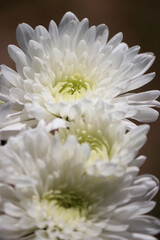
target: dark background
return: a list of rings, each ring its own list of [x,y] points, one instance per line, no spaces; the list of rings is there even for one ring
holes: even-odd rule
[[[101,23],[108,25],[110,32],[110,38],[118,32],[123,32],[124,36],[124,40],[130,47],[134,45],[141,45],[141,52],[154,52],[156,56],[156,60],[149,72],[155,71],[157,75],[153,81],[141,89],[145,91],[153,89],[159,89],[160,83],[160,24],[160,0],[83,0],[4,0],[6,1],[0,0],[0,64],[5,64],[14,69],[14,64],[8,55],[7,50],[8,44],[16,44],[15,30],[19,23],[25,22],[34,27],[41,24],[48,28],[49,21],[52,19],[58,24],[61,18],[66,11],[71,11],[75,13],[79,19],[86,17],[90,19],[90,25],[97,25]],[[140,172],[146,174],[153,174],[160,179],[160,164],[159,160],[160,146],[160,133],[159,120],[151,124],[151,129],[148,135],[148,140],[141,152],[142,154],[147,155],[147,160]],[[157,205],[152,214],[160,218],[160,192],[156,197]]]

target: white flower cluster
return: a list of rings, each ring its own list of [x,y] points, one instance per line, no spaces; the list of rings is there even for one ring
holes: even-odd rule
[[[131,93],[131,91],[144,85],[153,79],[154,73],[144,74],[155,60],[152,53],[139,54],[139,46],[129,48],[122,40],[122,33],[116,34],[108,43],[108,27],[103,24],[96,26],[88,27],[88,19],[84,19],[80,22],[74,14],[67,12],[61,20],[59,27],[51,20],[48,32],[43,26],[37,26],[34,31],[28,24],[20,24],[17,29],[17,40],[20,48],[10,45],[8,49],[11,57],[16,65],[16,71],[2,65],[0,71],[0,133],[1,140],[7,140],[6,144],[0,147],[0,239],[5,240],[127,240],[157,240],[153,235],[160,233],[160,220],[146,214],[154,208],[155,204],[152,200],[159,188],[159,181],[153,175],[144,175],[138,176],[140,166],[145,162],[145,156],[138,156],[138,152],[146,141],[149,126],[145,124],[138,126],[132,122],[132,119],[142,122],[150,122],[157,119],[158,113],[152,108],[160,105],[157,100],[160,92],[155,90],[139,93]]]

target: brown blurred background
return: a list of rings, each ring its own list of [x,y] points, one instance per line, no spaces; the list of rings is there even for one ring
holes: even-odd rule
[[[16,44],[15,30],[19,23],[25,22],[34,27],[41,24],[48,28],[49,21],[52,19],[58,24],[63,14],[67,11],[72,11],[77,15],[79,19],[86,17],[90,19],[90,25],[96,25],[102,23],[107,24],[110,30],[110,37],[111,37],[118,32],[123,32],[124,36],[124,40],[130,47],[134,45],[141,45],[141,52],[154,52],[156,56],[156,60],[150,71],[154,71],[157,73],[156,77],[153,81],[143,88],[142,90],[159,89],[160,85],[160,8],[160,0],[83,0],[4,0],[0,0],[0,64],[5,64],[13,68],[15,67],[7,52],[7,48],[8,44]],[[160,179],[160,164],[159,160],[160,148],[160,131],[159,120],[151,124],[151,129],[148,136],[148,141],[140,153],[147,155],[147,160],[142,168],[141,173],[148,174],[148,173],[153,174]],[[160,193],[156,196],[157,205],[153,213],[156,216],[160,217]]]

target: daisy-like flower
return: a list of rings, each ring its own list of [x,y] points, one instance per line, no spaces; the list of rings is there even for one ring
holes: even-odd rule
[[[90,145],[91,151],[90,159],[87,163],[88,168],[89,166],[90,171],[94,171],[94,174],[101,172],[103,172],[106,174],[122,174],[122,170],[125,170],[130,165],[141,166],[145,160],[145,156],[142,156],[135,158],[139,150],[143,146],[147,139],[147,134],[149,129],[149,125],[134,126],[133,129],[128,130],[126,122],[122,121],[125,113],[121,112],[117,112],[114,108],[108,108],[101,102],[100,102],[86,112],[84,116],[78,117],[80,116],[75,117],[74,121],[67,122],[66,127],[60,128],[55,132],[60,138],[62,142],[65,142],[69,135],[74,135],[77,139],[80,144],[87,142]]]
[[[49,32],[42,26],[38,26],[34,29],[24,23],[19,25],[17,29],[17,40],[20,48],[10,44],[8,49],[10,57],[12,58],[16,65],[17,72],[3,65],[1,66],[0,81],[0,100],[11,103],[11,108],[5,122],[1,123],[1,127],[17,122],[35,125],[39,119],[43,119],[47,122],[51,121],[56,117],[72,119],[78,114],[82,114],[88,110],[90,103],[94,104],[99,100],[117,105],[121,109],[126,109],[126,116],[143,122],[148,122],[156,120],[158,113],[150,107],[160,106],[156,99],[159,95],[159,91],[150,91],[139,93],[130,93],[131,91],[141,87],[151,81],[155,75],[154,73],[144,74],[152,64],[155,56],[151,53],[138,54],[140,47],[137,46],[129,48],[126,44],[122,42],[122,32],[115,35],[111,40],[107,42],[108,36],[108,27],[104,24],[96,26],[88,27],[88,19],[78,20],[76,16],[69,11],[63,17],[58,28],[54,21],[49,22]]]
[[[157,179],[149,175],[137,177],[137,167],[129,167],[124,175],[115,179],[104,176],[97,176],[86,172],[85,163],[89,159],[90,151],[88,144],[79,144],[74,136],[69,136],[64,144],[60,140],[57,136],[52,136],[41,125],[41,127],[26,131],[21,133],[15,137],[11,137],[6,145],[0,148],[0,235],[2,239],[7,240],[50,240],[54,239],[65,240],[98,240],[140,240],[144,239],[151,240],[156,240],[151,236],[159,232],[160,223],[158,219],[144,214],[153,209],[155,203],[151,200],[157,191],[158,187]]]

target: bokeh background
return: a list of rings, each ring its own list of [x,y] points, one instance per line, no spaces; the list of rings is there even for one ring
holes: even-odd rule
[[[124,36],[124,40],[130,47],[134,45],[141,45],[141,52],[154,52],[156,56],[156,60],[150,71],[155,71],[157,75],[153,81],[146,86],[142,88],[142,90],[159,89],[160,85],[160,0],[83,0],[0,0],[0,64],[5,64],[12,68],[15,68],[14,64],[8,55],[7,50],[8,44],[16,44],[16,40],[15,31],[18,24],[24,22],[28,23],[33,27],[40,24],[48,28],[49,21],[52,19],[58,24],[63,14],[67,11],[72,11],[77,15],[79,19],[86,17],[90,19],[90,25],[97,25],[104,22],[110,28],[110,37],[111,37],[118,32],[123,32]],[[159,119],[156,122],[151,124],[151,129],[148,135],[148,140],[141,152],[142,154],[147,155],[147,160],[141,170],[141,173],[146,174],[153,174],[160,179],[160,164],[159,160],[160,150],[160,128]],[[157,205],[152,214],[160,218],[160,192],[156,197]]]

